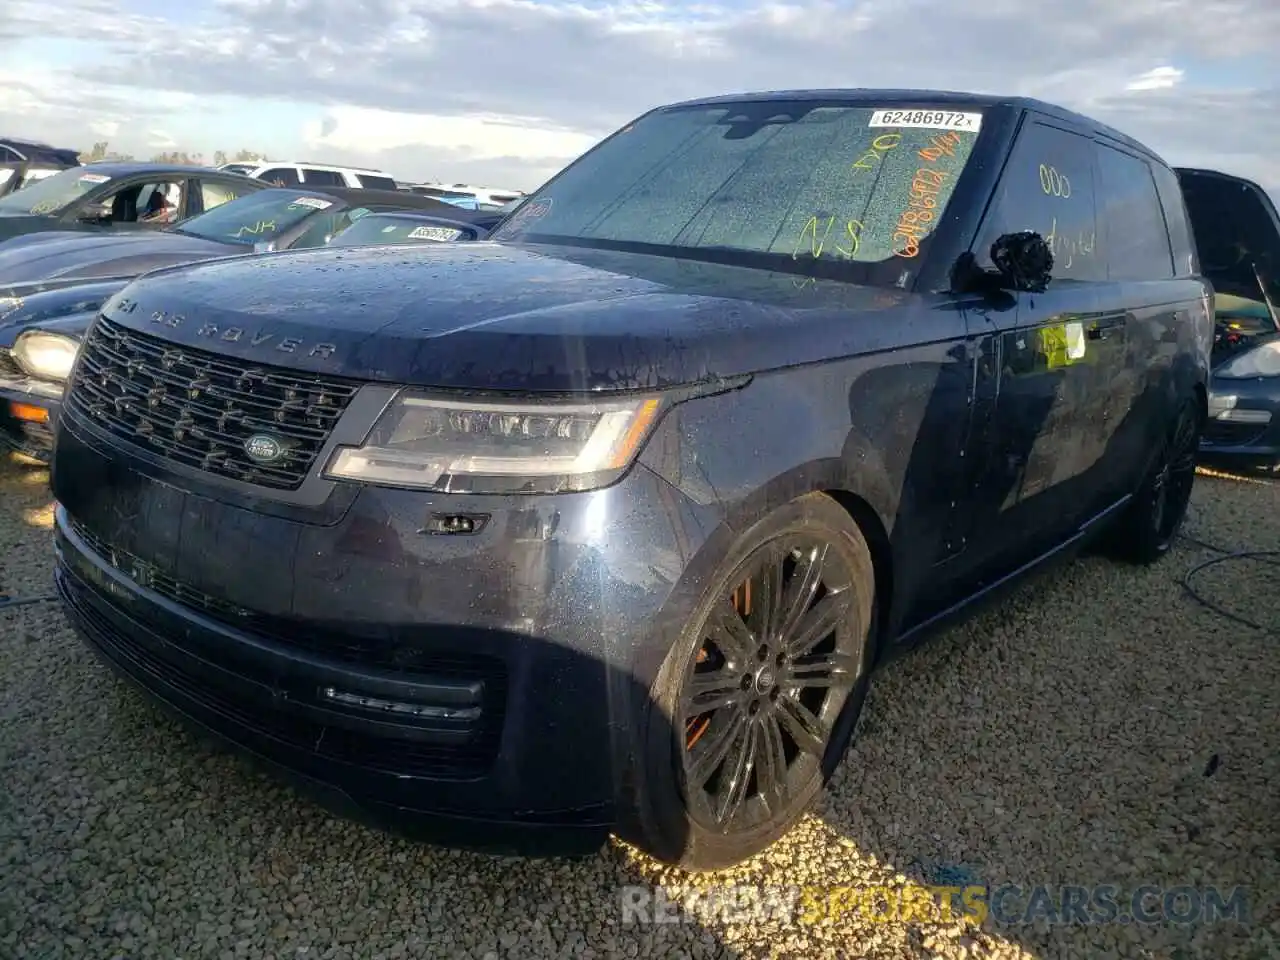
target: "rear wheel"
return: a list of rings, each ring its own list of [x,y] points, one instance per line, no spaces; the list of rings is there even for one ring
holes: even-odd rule
[[[1194,397],[1188,397],[1180,406],[1167,432],[1153,467],[1119,521],[1110,540],[1110,554],[1120,560],[1143,565],[1153,563],[1169,552],[1185,519],[1194,483],[1196,462],[1203,419],[1200,405]]]
[[[824,495],[809,495],[784,506],[742,536],[715,575],[687,629],[667,657],[654,689],[642,775],[652,816],[636,842],[658,858],[691,870],[720,869],[737,863],[765,849],[804,815],[843,753],[866,691],[874,610],[874,573],[869,548],[857,525],[837,503]]]

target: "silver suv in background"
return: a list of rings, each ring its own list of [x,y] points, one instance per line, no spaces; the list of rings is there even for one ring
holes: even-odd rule
[[[239,173],[252,178],[267,181],[279,186],[334,187],[392,190],[397,189],[395,179],[379,170],[296,161],[235,162],[222,165],[219,169]]]

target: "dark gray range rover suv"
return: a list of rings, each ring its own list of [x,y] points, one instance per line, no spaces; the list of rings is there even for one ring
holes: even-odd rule
[[[519,852],[594,850],[612,830],[666,861],[697,869],[724,867],[762,850],[801,817],[846,750],[873,668],[1005,584],[1093,541],[1125,560],[1150,563],[1168,551],[1190,497],[1212,337],[1210,306],[1174,173],[1142,144],[1088,119],[1040,102],[918,91],[805,91],[722,97],[654,109],[592,149],[526,201],[489,242],[290,253],[155,271],[108,300],[81,350],[64,405],[53,463],[58,586],[73,624],[106,660],[170,707],[290,776],[335,809],[440,842]]]

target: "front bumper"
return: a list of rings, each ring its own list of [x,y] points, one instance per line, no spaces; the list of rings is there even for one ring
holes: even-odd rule
[[[52,452],[54,433],[62,405],[63,385],[36,380],[25,376],[13,377],[0,377],[0,444],[36,459],[47,462]],[[33,419],[33,411],[44,411],[44,419]]]
[[[220,501],[218,488],[185,491],[94,441],[93,429],[64,418],[54,473],[58,589],[71,624],[96,652],[157,699],[219,738],[270,764],[334,812],[431,842],[527,855],[597,850],[619,817],[620,777],[637,749],[628,737],[679,617],[668,601],[685,572],[697,528],[673,488],[641,466],[615,487],[589,494],[518,498],[447,496],[340,486],[311,522]],[[467,536],[427,535],[423,522],[433,507],[491,518],[478,532]],[[426,717],[388,708],[388,703],[426,710]]]
[[[1280,463],[1280,377],[1233,380],[1215,377],[1211,380],[1208,401],[1208,416],[1200,447],[1201,459],[1250,466],[1273,466]]]

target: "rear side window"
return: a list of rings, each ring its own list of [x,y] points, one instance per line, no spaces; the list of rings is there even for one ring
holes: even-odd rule
[[[296,168],[290,167],[278,167],[264,171],[257,179],[280,186],[299,186],[300,182]]]
[[[219,182],[201,181],[200,186],[203,210],[207,212],[225,203],[238,198],[242,191],[225,183]]]
[[[1098,150],[1101,207],[1105,212],[1109,276],[1113,280],[1157,280],[1171,278],[1174,274],[1168,231],[1150,167],[1146,161],[1100,144]]]
[[[352,222],[352,211],[340,211],[332,214],[327,213],[316,216],[299,237],[290,245],[290,249],[309,249],[326,245],[331,238],[344,229]]]
[[[306,183],[311,186],[345,186],[346,182],[341,173],[334,171],[303,168],[303,172]]]
[[[1054,255],[1053,280],[1104,281],[1106,277],[1105,261],[1101,257],[1095,209],[1093,142],[1077,135],[1036,121],[1029,121],[1019,134],[974,252],[979,264],[991,270],[990,247],[1000,235],[1025,231],[1039,232],[1047,241]]]
[[[368,189],[390,190],[393,191],[398,189],[394,180],[390,177],[367,174],[356,174],[357,178],[363,188]]]
[[[1152,169],[1163,208],[1173,255],[1176,276],[1193,276],[1199,271],[1199,266],[1192,224],[1185,197],[1176,173],[1164,164],[1155,164]]]

